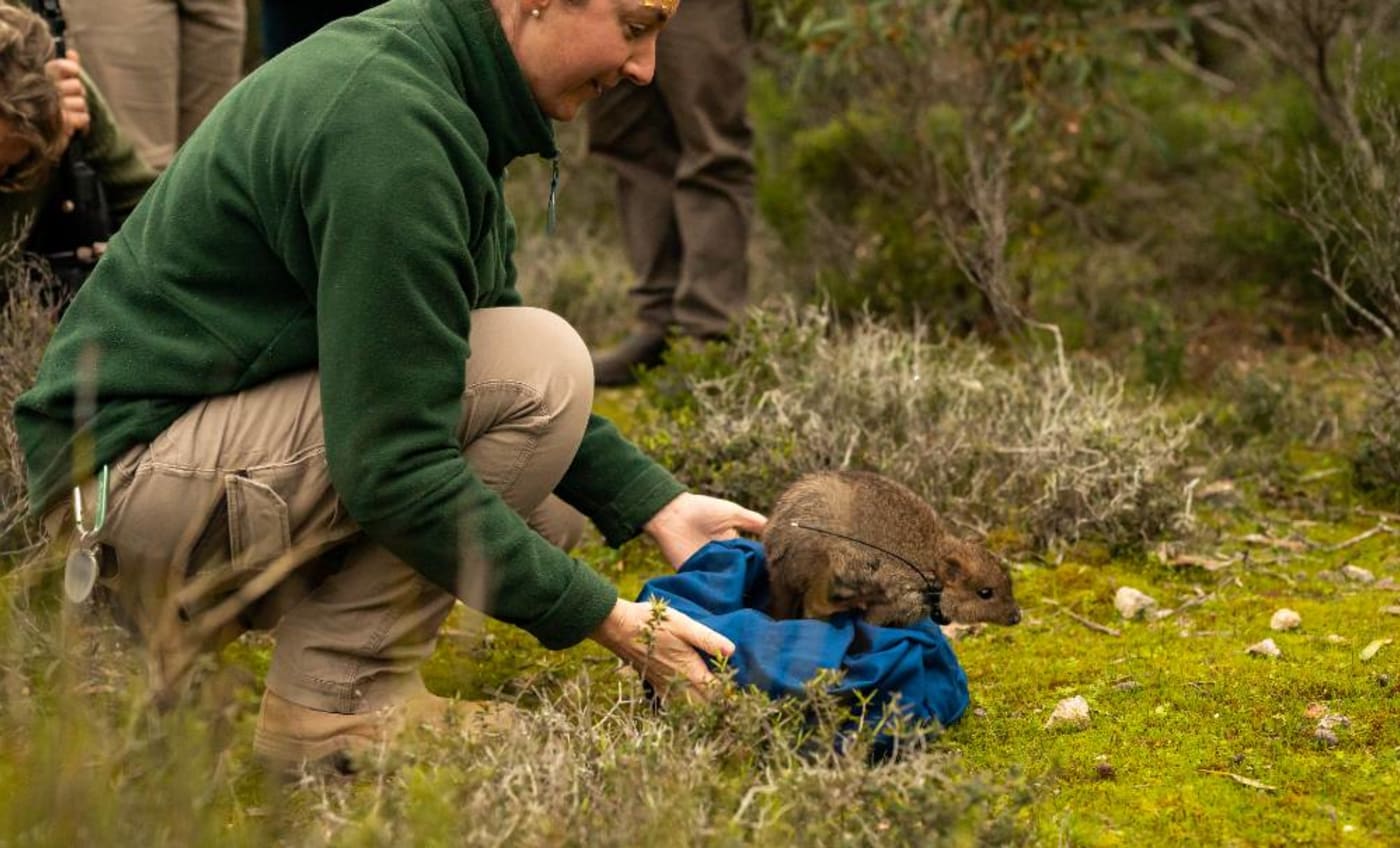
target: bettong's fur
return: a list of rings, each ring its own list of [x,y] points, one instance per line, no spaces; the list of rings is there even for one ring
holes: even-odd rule
[[[827,618],[838,612],[856,611],[876,625],[908,625],[928,615],[940,624],[986,622],[1014,625],[1021,619],[1007,571],[984,547],[949,534],[934,509],[903,485],[878,474],[854,471],[827,471],[804,475],[781,495],[771,513],[763,538],[772,595],[771,615],[775,618]]]

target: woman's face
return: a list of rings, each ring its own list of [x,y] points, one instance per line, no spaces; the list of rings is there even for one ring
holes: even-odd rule
[[[577,4],[563,0],[540,0],[529,8],[539,8],[539,16],[525,16],[513,41],[515,52],[540,108],[550,117],[562,121],[572,120],[584,104],[625,79],[642,86],[650,82],[654,73],[656,41],[662,27],[679,5],[678,0],[589,0]]]

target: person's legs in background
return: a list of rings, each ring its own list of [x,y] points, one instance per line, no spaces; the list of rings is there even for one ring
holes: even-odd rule
[[[246,33],[246,12],[243,0],[181,0],[179,38],[178,143],[183,143],[204,119],[218,101],[242,78],[243,48]]]
[[[595,376],[604,386],[628,381],[633,365],[655,365],[666,346],[666,336],[674,322],[673,301],[681,277],[681,250],[673,203],[674,172],[681,153],[672,118],[660,89],[622,83],[591,105],[588,111],[589,151],[607,163],[616,175],[618,206],[623,237],[635,282],[629,293],[635,312],[635,324],[620,345],[595,360]]]
[[[167,166],[178,144],[179,118],[177,105],[179,93],[179,10],[175,0],[64,0],[62,6],[68,22],[71,47],[80,53],[83,67],[105,96],[119,126],[130,136],[143,160],[159,170]]]
[[[684,5],[664,31],[658,46],[656,78],[649,88],[623,84],[592,104],[588,117],[590,150],[616,172],[622,231],[637,282],[630,291],[636,310],[636,325],[619,345],[594,357],[595,377],[600,386],[631,383],[636,368],[657,364],[665,350],[669,331],[701,339],[723,338],[743,310],[748,289],[746,252],[753,205],[754,170],[746,108],[748,72],[751,59],[751,9],[748,0],[716,0],[712,3]]]
[[[246,14],[244,0],[63,0],[73,46],[80,53],[84,67],[105,96],[120,127],[129,134],[143,159],[158,171],[166,168],[178,147],[219,100],[241,77]]]

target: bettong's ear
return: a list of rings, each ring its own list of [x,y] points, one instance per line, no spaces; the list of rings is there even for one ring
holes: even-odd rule
[[[957,579],[963,570],[962,562],[955,556],[948,556],[943,559],[943,563],[945,578],[951,581]]]

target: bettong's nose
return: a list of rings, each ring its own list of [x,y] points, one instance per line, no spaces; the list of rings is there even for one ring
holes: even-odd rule
[[[1007,625],[1017,625],[1021,620],[1021,612],[1019,608],[1016,608],[1012,610],[1007,619]]]

